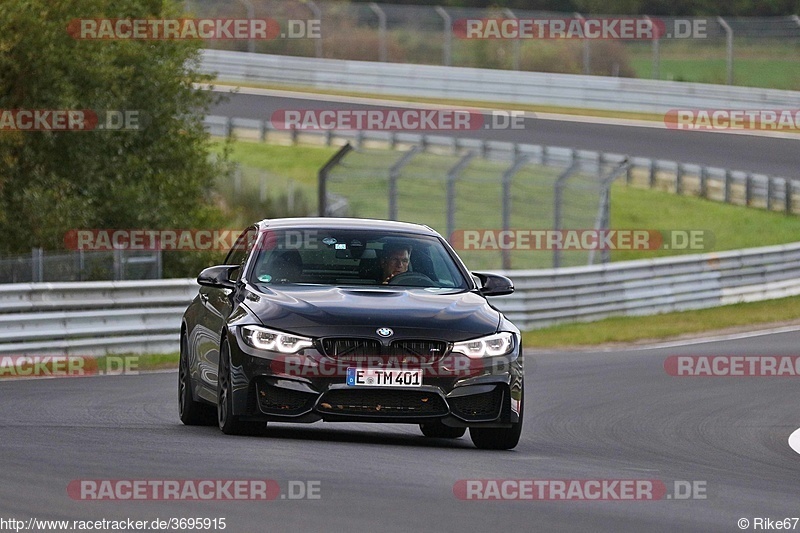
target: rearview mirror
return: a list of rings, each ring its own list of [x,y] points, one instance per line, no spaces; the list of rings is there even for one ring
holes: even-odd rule
[[[234,270],[241,268],[241,265],[218,265],[204,269],[198,276],[197,281],[200,285],[214,288],[225,289],[231,289],[235,288],[235,283],[232,279]]]
[[[478,272],[471,273],[480,280],[482,286],[479,290],[479,293],[485,296],[497,296],[510,294],[514,292],[513,282],[507,277],[495,274]]]

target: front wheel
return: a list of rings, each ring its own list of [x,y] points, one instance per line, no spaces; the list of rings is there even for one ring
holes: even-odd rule
[[[219,355],[218,377],[217,384],[217,415],[218,425],[221,431],[228,435],[240,435],[248,433],[248,425],[240,420],[239,417],[233,414],[233,403],[232,388],[230,368],[230,349],[226,339],[222,344]]]
[[[519,421],[515,423],[509,428],[470,428],[470,437],[474,445],[479,449],[496,450],[505,450],[512,449],[517,446],[521,435],[523,421],[524,399],[524,394],[521,395],[520,406]]]
[[[195,400],[192,392],[190,372],[188,357],[188,344],[185,336],[182,336],[180,344],[180,351],[178,381],[178,399],[179,417],[183,424],[188,425],[213,425],[214,421],[214,411],[211,405]]]

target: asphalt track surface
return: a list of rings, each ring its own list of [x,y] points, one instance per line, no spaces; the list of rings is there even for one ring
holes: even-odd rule
[[[524,119],[524,128],[511,130],[480,130],[460,132],[457,136],[465,138],[482,138],[502,141],[568,147],[584,150],[602,151],[745,171],[783,177],[800,179],[800,138],[786,138],[711,132],[672,130],[664,128],[557,120],[547,120],[534,117]],[[393,108],[384,104],[342,103],[325,100],[315,100],[313,95],[300,98],[269,95],[233,94],[210,110],[211,115],[268,120],[276,110],[335,109],[348,109]]]
[[[226,437],[213,427],[185,427],[177,419],[175,373],[0,382],[0,458],[0,518],[93,520],[186,517],[227,518],[227,532],[288,531],[633,531],[739,531],[738,519],[773,518],[800,517],[800,458],[786,442],[799,423],[797,378],[672,377],[662,367],[669,355],[796,355],[800,332],[783,333],[679,347],[585,352],[526,353],[526,414],[522,440],[514,451],[477,451],[466,436],[455,441],[425,439],[415,426],[319,423],[310,425],[271,424],[262,436]],[[320,499],[257,501],[82,501],[69,498],[66,488],[72,479],[273,479],[286,495],[289,481],[320,481]],[[663,481],[672,493],[675,479],[704,483],[705,499],[638,501],[464,501],[454,496],[453,485],[466,479],[653,479]]]
[[[42,380],[3,380],[0,384],[0,525],[4,519],[141,520],[199,517],[226,518],[227,532],[288,531],[741,531],[736,522],[745,517],[753,531],[756,518],[782,519],[800,516],[800,458],[786,441],[800,423],[797,407],[797,378],[692,378],[668,376],[662,365],[669,355],[796,355],[800,332],[776,334],[679,347],[586,352],[527,352],[525,423],[520,445],[510,452],[477,451],[467,436],[456,440],[424,439],[416,426],[318,423],[311,425],[271,424],[264,434],[251,437],[227,437],[213,427],[185,427],[177,420],[176,373]],[[793,177],[797,176],[798,140],[533,119],[526,120],[525,130],[468,132],[470,136],[625,153]],[[288,497],[290,481],[319,482],[320,499],[256,501],[84,501],[72,499],[66,489],[72,480],[272,479]],[[457,498],[453,489],[462,479],[593,480],[649,479],[662,481],[673,496],[676,481],[695,482],[704,489],[703,499],[664,499],[657,501],[467,501]],[[269,118],[275,109],[336,108],[342,104],[301,99],[237,95],[211,112],[236,117]]]

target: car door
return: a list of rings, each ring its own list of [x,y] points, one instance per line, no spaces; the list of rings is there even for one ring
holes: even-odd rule
[[[219,351],[222,332],[227,320],[237,304],[235,300],[235,290],[207,287],[200,287],[199,297],[203,307],[201,326],[208,335],[198,348],[201,381],[208,390],[216,395],[217,372],[219,361]],[[231,275],[231,280],[240,283],[242,279],[244,266],[255,244],[258,233],[258,226],[250,226],[238,238],[227,256],[224,265],[240,265],[238,269],[234,270]]]

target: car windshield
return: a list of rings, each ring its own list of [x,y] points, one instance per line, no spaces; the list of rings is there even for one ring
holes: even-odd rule
[[[345,230],[306,229],[302,230],[267,230],[260,237],[249,279],[253,284],[270,286],[288,284],[401,286],[466,289],[468,284],[453,258],[440,240],[434,237],[414,234],[364,230]]]

